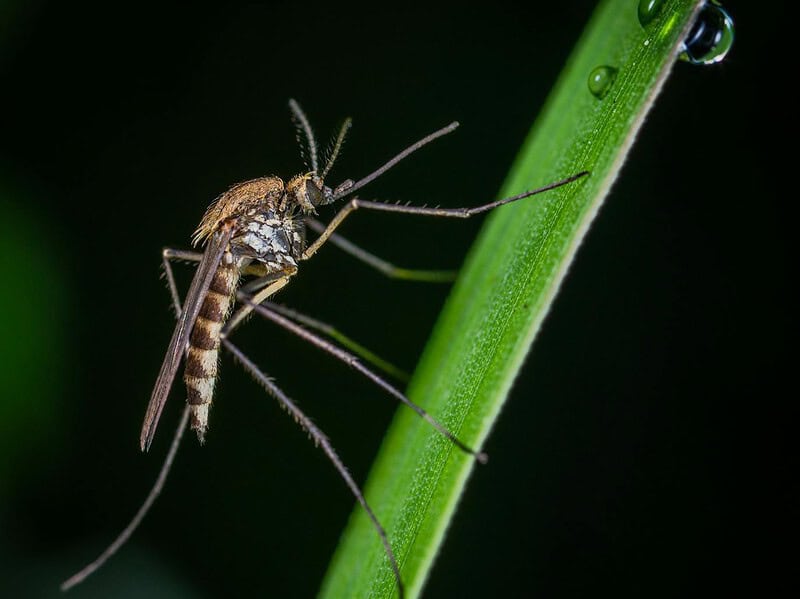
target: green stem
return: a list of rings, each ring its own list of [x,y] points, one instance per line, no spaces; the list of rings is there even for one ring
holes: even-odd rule
[[[568,186],[498,210],[490,218],[473,247],[410,384],[409,395],[471,446],[480,447],[488,434],[583,237],[612,184],[650,107],[670,72],[700,0],[666,0],[657,16],[644,27],[638,22],[636,5],[629,0],[607,0],[596,10],[512,168],[500,196],[512,195],[587,169],[592,175]],[[408,597],[416,597],[420,593],[474,463],[408,410],[400,410],[387,434],[366,486],[366,496],[386,529],[401,567]],[[379,539],[362,510],[355,509],[320,592],[322,597],[390,597],[396,594],[395,582]],[[602,75],[610,75],[611,83],[604,95],[597,90],[604,82]],[[595,79],[595,93],[590,92],[591,73],[601,76]]]

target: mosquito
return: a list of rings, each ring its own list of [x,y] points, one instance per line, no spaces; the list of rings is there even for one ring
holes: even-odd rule
[[[335,233],[348,216],[360,209],[402,214],[464,219],[570,183],[588,174],[587,170],[536,189],[471,208],[444,208],[390,204],[359,199],[354,193],[430,142],[454,131],[460,125],[456,121],[417,141],[361,180],[346,179],[333,189],[324,183],[341,150],[352,121],[346,118],[331,147],[321,170],[316,139],[306,115],[294,99],[288,103],[307,171],[286,181],[276,176],[261,177],[233,185],[210,205],[193,236],[193,246],[204,245],[204,252],[163,249],[162,261],[177,320],[146,411],[140,437],[141,451],[149,450],[181,362],[185,362],[186,406],[156,481],[138,512],[116,539],[99,557],[62,584],[62,590],[69,590],[94,572],[128,540],[161,492],[187,425],[196,432],[200,443],[204,443],[218,370],[220,346],[224,346],[250,375],[286,410],[321,448],[367,514],[383,546],[401,598],[405,595],[400,569],[385,530],[324,433],[299,408],[255,363],[228,339],[231,333],[253,312],[278,325],[346,363],[415,412],[452,443],[480,463],[487,462],[487,455],[470,447],[388,381],[363,364],[357,356],[323,337],[338,338],[324,324],[268,301],[294,278],[301,263],[311,259],[328,241],[389,277],[433,281],[452,280],[445,272],[402,269],[370,253]],[[173,261],[194,262],[198,265],[183,304],[180,299],[172,269]],[[317,209],[348,197],[353,196],[326,225],[316,219]],[[366,352],[356,349],[356,353],[379,366]],[[309,244],[306,236],[309,229],[317,234]]]

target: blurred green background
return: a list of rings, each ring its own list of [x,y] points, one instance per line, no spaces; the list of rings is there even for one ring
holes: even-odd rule
[[[593,8],[592,2],[517,5],[499,2],[473,9],[458,3],[432,3],[423,10],[281,2],[268,6],[195,8],[3,2],[0,50],[3,121],[0,144],[0,596],[56,597],[57,584],[105,548],[138,507],[156,474],[181,407],[181,393],[173,393],[150,455],[139,452],[137,433],[173,325],[158,255],[163,246],[185,247],[207,204],[231,183],[269,173],[288,177],[303,169],[285,101],[298,98],[324,143],[346,115],[355,126],[330,181],[362,176],[409,143],[456,118],[463,126],[368,187],[371,198],[451,206],[473,205],[493,198],[520,144]],[[708,68],[679,63],[576,260],[488,445],[491,463],[475,472],[426,591],[431,597],[597,594],[667,596],[743,583],[750,568],[748,535],[770,527],[770,518],[755,527],[750,513],[758,496],[786,490],[758,476],[763,463],[756,440],[776,402],[794,318],[790,275],[796,272],[783,179],[769,136],[788,124],[759,65],[772,38],[775,17],[743,2],[726,3],[737,22],[738,40],[726,62]],[[165,492],[130,544],[71,597],[313,596],[354,501],[320,451],[226,356],[206,446],[187,437]],[[279,301],[334,324],[384,357],[411,370],[447,292],[446,286],[387,281],[330,246],[309,263]],[[327,432],[358,480],[363,480],[395,406],[391,400],[341,365],[265,322],[253,320],[235,339]],[[360,215],[346,224],[345,235],[391,261],[410,267],[457,268],[480,222],[433,222],[383,215]],[[772,434],[771,452],[780,451],[780,434]],[[184,289],[192,271],[181,269]]]

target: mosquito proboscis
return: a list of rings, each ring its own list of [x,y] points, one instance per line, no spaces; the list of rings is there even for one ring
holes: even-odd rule
[[[122,546],[141,522],[162,489],[186,427],[190,426],[204,442],[217,373],[220,346],[224,346],[250,375],[289,412],[327,456],[368,515],[382,543],[395,578],[400,597],[405,596],[400,569],[386,533],[358,486],[336,453],[328,438],[266,374],[228,339],[231,332],[254,313],[282,327],[347,364],[415,412],[462,451],[484,464],[488,456],[464,444],[458,437],[355,355],[321,336],[331,331],[308,317],[275,306],[268,300],[292,280],[302,262],[308,260],[328,241],[387,276],[426,281],[452,280],[445,271],[418,271],[396,267],[341,237],[336,230],[349,215],[359,209],[425,216],[465,218],[568,184],[588,174],[584,171],[536,189],[471,208],[434,208],[381,203],[352,197],[326,225],[315,219],[317,209],[350,196],[417,150],[458,127],[457,121],[419,140],[367,176],[357,181],[348,179],[332,189],[324,182],[339,154],[352,121],[348,118],[342,125],[321,171],[317,143],[306,115],[293,99],[289,104],[308,171],[285,181],[277,177],[262,177],[234,185],[210,205],[194,235],[193,244],[205,243],[204,252],[164,249],[162,257],[177,322],[148,405],[140,437],[141,450],[148,451],[181,362],[185,362],[184,377],[188,401],[157,480],[136,515],[116,540],[96,559],[61,585],[64,591],[83,581]],[[186,261],[198,264],[185,300],[181,302],[172,270],[172,261]],[[310,244],[306,239],[307,227],[318,234]]]

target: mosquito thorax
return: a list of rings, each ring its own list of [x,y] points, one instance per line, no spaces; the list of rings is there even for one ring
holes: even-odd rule
[[[286,185],[281,178],[274,176],[268,176],[242,182],[234,185],[215,200],[208,208],[193,237],[193,244],[197,245],[216,232],[227,221],[249,216],[272,209],[277,208],[281,205],[286,193]]]
[[[310,173],[294,177],[287,183],[277,176],[262,177],[236,184],[222,194],[210,205],[194,235],[194,244],[202,243],[227,224],[234,224],[234,233],[230,242],[230,252],[242,267],[253,260],[261,263],[271,272],[294,267],[304,248],[305,228],[301,213],[305,213],[308,205],[313,209],[312,201],[322,197],[321,182]]]

